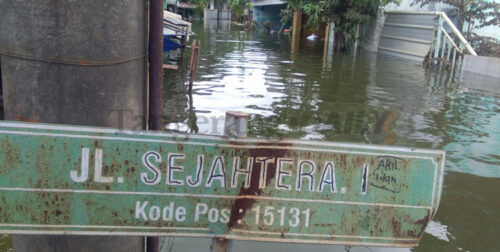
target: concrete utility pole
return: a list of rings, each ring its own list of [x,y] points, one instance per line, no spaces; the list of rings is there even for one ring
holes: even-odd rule
[[[146,2],[139,0],[111,0],[63,1],[33,0],[0,0],[0,48],[5,114],[7,120],[108,127],[128,129],[145,129],[146,92],[146,57],[147,51],[146,36]],[[38,234],[32,235],[14,235],[13,246],[15,252],[34,251],[131,251],[135,252],[144,250],[144,237],[52,235]]]

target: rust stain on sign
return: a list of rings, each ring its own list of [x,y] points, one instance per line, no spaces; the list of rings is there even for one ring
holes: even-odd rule
[[[0,128],[0,233],[54,234],[141,235],[216,237],[247,240],[312,243],[372,245],[410,247],[417,244],[426,226],[437,210],[441,192],[445,152],[368,145],[284,140],[242,139],[189,135],[176,135],[156,132],[124,131],[109,129],[24,123],[2,122]]]

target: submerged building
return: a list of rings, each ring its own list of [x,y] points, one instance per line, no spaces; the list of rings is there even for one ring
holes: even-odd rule
[[[280,14],[282,10],[286,9],[288,2],[284,0],[251,0],[251,4],[253,7],[253,17],[256,27],[260,29],[265,29],[269,31],[278,31],[283,28],[284,29],[289,28],[290,24],[283,25]]]

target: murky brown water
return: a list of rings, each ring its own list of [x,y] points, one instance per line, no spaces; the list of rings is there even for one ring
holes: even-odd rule
[[[439,210],[419,245],[411,251],[500,251],[500,131],[500,91],[482,91],[466,83],[451,80],[446,76],[424,70],[420,64],[386,56],[360,53],[357,57],[350,54],[338,54],[325,58],[322,52],[322,43],[307,42],[301,51],[291,55],[288,37],[248,32],[242,27],[195,23],[194,30],[202,44],[200,68],[195,80],[192,95],[188,95],[186,71],[189,53],[185,55],[180,71],[167,73],[165,83],[165,122],[168,129],[201,134],[221,134],[226,110],[241,110],[250,113],[249,135],[256,137],[279,137],[393,145],[447,150],[445,185]],[[233,251],[304,251],[410,251],[405,249],[308,245],[298,244],[294,245],[241,242],[233,245]],[[183,245],[172,240],[173,246],[165,245],[165,249],[176,251],[196,250],[196,246],[208,252],[206,243],[191,242]],[[0,251],[5,251],[11,246],[9,237],[0,236]]]
[[[249,135],[256,137],[279,137],[393,145],[447,150],[445,185],[439,211],[419,245],[412,251],[500,251],[500,197],[500,92],[494,90],[482,91],[443,74],[424,70],[420,64],[382,55],[362,53],[356,56],[349,54],[338,54],[326,59],[321,50],[323,43],[307,42],[298,53],[290,53],[288,37],[245,31],[244,27],[211,24],[204,26],[200,22],[193,27],[202,44],[200,68],[193,87],[193,94],[188,96],[185,71],[170,72],[166,75],[165,88],[166,101],[165,108],[167,128],[191,133],[222,134],[225,110],[240,110],[250,113]],[[269,245],[276,251],[310,250],[317,251],[387,251],[382,248],[328,246]],[[267,248],[255,243],[245,243],[245,247],[235,246],[246,251]],[[405,249],[392,249],[392,251],[409,251]],[[186,56],[183,66],[188,65]]]

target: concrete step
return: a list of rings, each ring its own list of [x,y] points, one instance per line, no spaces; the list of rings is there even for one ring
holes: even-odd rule
[[[401,51],[412,53],[410,54],[425,56],[429,51],[431,47],[431,41],[424,43],[418,42],[414,42],[414,40],[413,39],[405,38],[396,39],[384,37],[381,37],[380,40],[379,44],[379,48],[390,48]]]
[[[385,22],[388,23],[393,23],[408,24],[426,26],[433,26],[435,25],[437,21],[437,17],[435,13],[426,12],[418,13],[408,13],[400,12],[402,13],[394,12],[390,12],[386,18]]]
[[[393,55],[421,61],[430,50],[434,39],[434,32],[437,20],[437,16],[436,13],[427,12],[421,13],[394,13],[390,12],[387,15],[380,39],[378,48],[380,52],[389,53]]]

